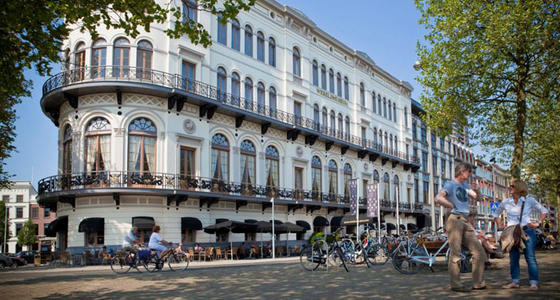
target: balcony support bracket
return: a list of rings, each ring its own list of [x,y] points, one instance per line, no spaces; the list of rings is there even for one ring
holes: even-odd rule
[[[241,116],[236,117],[235,122],[235,124],[236,128],[237,128],[241,127],[245,118],[245,116],[243,115]]]
[[[333,141],[328,141],[330,142],[326,142],[325,145],[325,151],[329,151],[334,143]]]
[[[244,206],[247,206],[248,201],[242,200],[237,200],[236,203],[236,213],[238,213],[239,209],[240,208]]]
[[[349,148],[349,146],[344,146],[342,147],[341,148],[341,155],[345,155],[347,151]]]
[[[267,133],[268,129],[271,125],[271,123],[270,123],[266,122],[268,123],[263,123],[261,126],[261,134],[264,135]]]
[[[119,209],[120,205],[120,194],[118,193],[113,193],[113,195],[112,196],[115,203],[117,209]]]

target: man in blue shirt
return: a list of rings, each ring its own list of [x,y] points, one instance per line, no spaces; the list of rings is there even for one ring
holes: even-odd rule
[[[483,278],[485,255],[484,249],[474,234],[474,229],[468,220],[469,210],[469,197],[478,198],[480,194],[477,190],[476,184],[473,184],[473,189],[466,183],[471,175],[473,169],[470,165],[463,163],[457,163],[455,169],[455,177],[453,181],[447,182],[441,191],[437,194],[434,202],[452,210],[446,222],[450,253],[449,254],[448,268],[450,277],[450,286],[451,290],[459,292],[466,292],[470,290],[463,286],[460,281],[460,270],[461,252],[462,246],[467,247],[472,254],[473,272],[472,270],[473,282],[473,290],[479,290],[487,288]]]
[[[136,249],[136,245],[140,246],[141,244],[137,236],[138,231],[138,227],[132,227],[131,229],[124,238],[124,245],[123,245],[125,249],[129,249],[131,250]]]

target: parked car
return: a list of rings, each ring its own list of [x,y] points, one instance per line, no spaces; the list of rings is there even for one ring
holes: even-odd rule
[[[18,257],[16,254],[9,254],[10,258],[16,265],[17,266],[23,266],[27,264],[27,261],[23,258]]]
[[[17,266],[12,259],[8,256],[4,254],[0,254],[0,269],[3,269],[14,266]]]
[[[16,257],[24,259],[27,263],[31,263],[30,264],[34,262],[34,258],[35,254],[33,251],[21,251],[15,254]]]

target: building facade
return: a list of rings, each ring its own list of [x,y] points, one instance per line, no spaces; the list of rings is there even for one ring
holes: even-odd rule
[[[275,205],[275,219],[297,223],[310,230],[330,230],[331,221],[349,210],[349,179],[357,179],[361,209],[365,210],[366,185],[379,182],[384,222],[414,223],[422,208],[413,198],[413,174],[421,166],[411,147],[411,86],[382,69],[365,53],[349,48],[319,28],[301,12],[273,1],[260,1],[248,12],[241,12],[236,20],[222,25],[214,15],[197,9],[194,1],[183,1],[184,19],[195,18],[212,34],[213,45],[207,48],[192,44],[187,37],[171,40],[163,31],[172,24],[157,25],[133,39],[116,30],[100,29],[96,40],[78,30],[71,32],[64,44],[65,71],[47,80],[43,87],[42,110],[59,129],[59,173],[39,181],[39,203],[57,212],[58,218],[48,227],[57,234],[59,247],[78,251],[84,247],[104,245],[118,247],[131,226],[139,226],[144,239],[148,238],[153,224],[160,224],[165,240],[206,243],[251,240],[255,236],[239,234],[207,234],[199,229],[223,220],[270,220],[272,199]],[[293,235],[289,239],[303,239],[306,235]]]
[[[37,203],[31,203],[30,208],[29,217],[35,225],[35,231],[37,235],[37,243],[33,245],[32,250],[37,250],[41,249],[41,246],[47,245],[47,247],[50,247],[55,239],[53,237],[49,237],[49,232],[48,228],[50,223],[56,219],[56,213],[48,207],[42,207]]]
[[[7,219],[9,239],[7,239],[6,248],[2,250],[5,253],[15,253],[24,250],[28,250],[26,246],[21,246],[17,245],[17,235],[25,222],[29,221],[30,215],[30,209],[31,205],[36,204],[36,199],[37,191],[29,181],[13,181],[10,189],[4,189],[0,190],[0,194],[7,210]]]
[[[411,131],[413,156],[420,157],[420,171],[414,174],[414,201],[418,203],[423,203],[423,208],[424,216],[419,226],[430,224],[435,224],[435,229],[444,226],[443,220],[445,213],[444,208],[434,204],[435,195],[441,190],[447,181],[454,179],[454,170],[456,162],[464,162],[474,166],[474,156],[472,151],[466,146],[467,137],[459,132],[455,127],[453,134],[447,137],[440,137],[433,131],[428,128],[422,117],[425,113],[420,103],[413,99],[411,100],[412,116],[412,124]],[[466,134],[466,130],[460,131]]]

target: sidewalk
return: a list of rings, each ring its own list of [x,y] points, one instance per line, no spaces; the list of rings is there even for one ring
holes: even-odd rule
[[[189,263],[188,269],[199,269],[223,267],[248,266],[261,265],[272,265],[299,262],[299,257],[283,257],[274,259],[270,258],[260,259],[226,260],[225,259],[208,261],[193,261]],[[93,265],[85,266],[63,267],[53,267],[45,265],[41,266],[26,265],[17,269],[10,270],[10,272],[32,273],[53,272],[78,272],[101,271],[106,270],[111,271],[110,265]],[[146,270],[142,267],[139,269],[144,272]],[[167,269],[166,264],[163,270]]]

